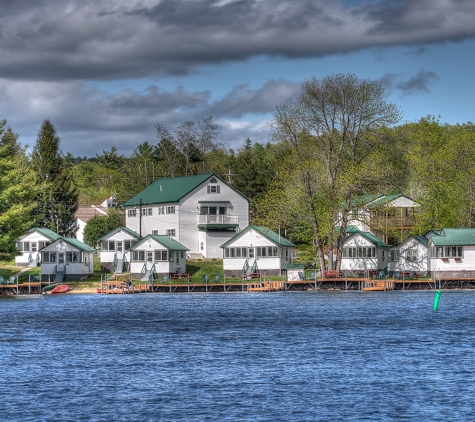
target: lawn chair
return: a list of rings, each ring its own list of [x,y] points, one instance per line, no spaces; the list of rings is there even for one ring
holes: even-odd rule
[[[222,275],[218,274],[213,281],[215,283],[219,283],[221,278],[221,276]]]
[[[0,275],[0,284],[5,284],[5,278],[4,280],[3,276]]]
[[[14,284],[15,282],[15,276],[13,275],[11,276],[10,276],[6,282],[6,284]]]
[[[302,271],[299,271],[298,273],[299,279],[300,281],[304,281],[305,279],[304,275]]]
[[[379,270],[379,273],[377,277],[378,280],[382,280],[386,279],[386,272],[385,270],[381,270],[380,272]]]
[[[202,277],[202,281],[204,284],[208,284],[209,283],[209,279],[207,275],[208,274],[204,274]]]
[[[164,275],[162,281],[161,279],[160,283],[164,284],[168,283],[169,277],[166,275]]]
[[[396,280],[400,279],[399,278],[399,271],[394,271],[393,274],[393,278]]]
[[[40,278],[38,274],[34,274],[33,277],[32,281],[35,282],[40,282]]]
[[[315,280],[316,276],[316,275],[315,271],[312,271],[307,277],[306,279],[309,280]]]

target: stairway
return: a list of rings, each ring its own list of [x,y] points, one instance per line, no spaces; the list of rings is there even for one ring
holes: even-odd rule
[[[124,271],[122,271],[123,267],[123,258],[117,260],[116,267],[114,273],[115,274],[120,274]]]

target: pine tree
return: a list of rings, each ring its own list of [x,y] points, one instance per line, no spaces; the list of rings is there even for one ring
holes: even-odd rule
[[[33,167],[37,175],[37,184],[39,189],[38,200],[38,206],[35,212],[38,226],[48,228],[63,236],[73,237],[77,229],[77,225],[75,214],[78,207],[78,193],[72,179],[69,169],[63,167],[63,159],[59,151],[59,147],[60,139],[57,135],[54,125],[47,118],[43,123],[38,134],[37,142],[32,153],[32,157]]]
[[[11,129],[6,127],[6,120],[0,121],[0,259],[4,260],[13,258],[17,252],[16,245],[16,240],[30,228],[32,227],[34,220],[31,213],[35,206],[34,198],[35,196],[35,175],[30,166],[24,150],[20,146],[17,142],[18,135],[13,133]]]

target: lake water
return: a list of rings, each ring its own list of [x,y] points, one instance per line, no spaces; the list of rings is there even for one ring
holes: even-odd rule
[[[31,296],[0,299],[2,330],[0,341],[0,419],[4,421],[396,421],[475,421],[475,291],[443,291],[438,311],[433,311],[434,292],[407,292],[290,292],[255,294],[244,293]]]

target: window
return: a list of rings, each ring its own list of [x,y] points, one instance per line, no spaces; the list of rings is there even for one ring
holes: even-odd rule
[[[374,247],[344,247],[343,250],[343,258],[375,258],[376,256],[376,248]],[[383,252],[383,261],[384,259],[384,250]]]
[[[128,217],[136,217],[136,209],[129,209],[127,212]]]
[[[152,230],[152,235],[158,235],[158,230]]]
[[[218,185],[208,185],[207,188],[207,193],[218,194],[220,193],[220,186]]]
[[[102,241],[101,244],[101,250],[104,251],[115,251],[115,241]]]
[[[433,247],[435,246],[431,247],[431,257],[434,258],[462,258],[463,256],[463,247],[461,246]]]
[[[142,216],[152,216],[153,214],[152,208],[144,208],[140,211],[142,212]]]
[[[166,235],[171,237],[175,237],[176,235],[176,230],[174,229],[167,229],[166,231]]]
[[[31,252],[37,252],[37,244],[36,242],[32,242],[31,245]]]
[[[42,262],[45,263],[55,263],[56,261],[56,252],[43,252],[42,255]]]
[[[164,215],[165,213],[165,207],[161,206],[162,207],[158,207],[158,214],[160,215]]]
[[[125,240],[124,242],[124,246],[126,250],[132,247],[136,242],[137,241],[131,240]]]
[[[66,262],[79,262],[79,256],[78,252],[67,252],[66,255]]]
[[[202,242],[200,242],[200,250],[204,250],[204,243]]]
[[[217,183],[217,179],[214,177],[213,176],[210,180],[210,183]]]
[[[29,252],[28,251],[30,250],[30,243],[28,242],[23,242],[23,251]]]
[[[412,262],[416,262],[418,258],[418,253],[417,249],[407,249],[405,253],[406,257],[406,261]]]
[[[155,250],[155,261],[168,261],[168,250]]]
[[[390,250],[389,253],[389,261],[399,261],[399,250]]]
[[[142,249],[141,251],[133,251],[132,257],[133,261],[145,261],[145,253]]]
[[[166,209],[166,213],[169,214],[175,214],[175,206],[167,206]]]

